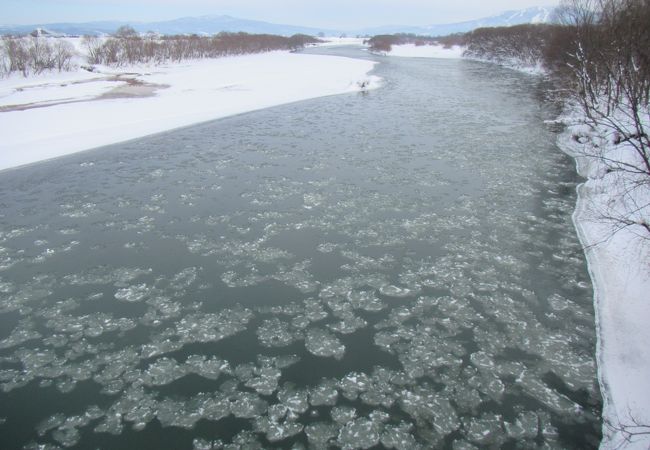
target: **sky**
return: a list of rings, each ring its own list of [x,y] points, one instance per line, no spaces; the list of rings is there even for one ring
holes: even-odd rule
[[[396,24],[403,25],[424,25],[450,23],[480,18],[500,13],[507,10],[520,9],[532,6],[555,6],[559,0],[358,0],[0,0],[0,24],[12,25],[62,22],[82,22],[104,20],[137,21],[145,22],[171,19],[190,16],[213,15],[230,15],[236,17],[286,24],[338,29]]]

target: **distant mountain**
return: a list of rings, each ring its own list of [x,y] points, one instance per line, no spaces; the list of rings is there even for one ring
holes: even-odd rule
[[[43,24],[21,25],[0,25],[0,34],[16,34],[20,35],[30,33],[36,29],[44,29],[53,34],[76,35],[82,35],[87,34],[94,35],[111,34],[122,25],[126,24],[126,22],[110,21],[96,21],[98,22],[78,23],[57,23]]]
[[[550,23],[552,18],[554,7],[533,7],[524,9],[508,11],[495,16],[470,21],[448,24],[440,24],[420,27],[412,26],[388,26],[369,28],[360,31],[359,34],[367,35],[406,33],[435,36],[441,36],[451,34],[471,31],[477,28],[486,27],[490,27],[509,26],[530,23]]]
[[[332,30],[298,26],[271,23],[260,21],[241,19],[225,15],[211,16],[191,17],[187,17],[173,20],[133,25],[136,30],[141,32],[152,31],[163,34],[188,34],[192,33],[210,35],[224,31],[231,32],[264,33],[289,36],[295,34],[303,34],[316,35],[319,33],[339,35],[340,32]]]
[[[278,24],[260,21],[241,19],[224,15],[213,15],[197,17],[186,17],[168,21],[148,22],[133,22],[103,21],[83,23],[58,23],[15,26],[0,26],[0,34],[27,34],[37,29],[42,29],[51,34],[79,35],[88,34],[94,35],[111,34],[121,26],[128,25],[143,33],[150,31],[162,34],[197,34],[212,35],[223,31],[232,32],[264,33],[282,35],[304,34],[315,35],[322,33],[328,36],[336,36],[346,33],[350,35],[368,35],[406,33],[437,36],[469,31],[481,27],[507,26],[528,23],[546,23],[550,21],[553,7],[533,7],[527,9],[511,11],[492,17],[457,23],[426,26],[386,26],[345,31],[329,29]]]
[[[340,35],[341,31],[308,27],[276,24],[260,21],[241,19],[223,15],[211,15],[198,17],[186,17],[168,21],[148,22],[123,22],[113,21],[78,23],[58,23],[15,26],[0,26],[0,34],[25,34],[30,33],[35,29],[45,29],[52,33],[71,35],[80,35],[89,34],[94,35],[111,34],[121,26],[129,25],[139,32],[146,32],[151,31],[162,34],[197,34],[212,35],[223,31],[228,32],[264,33],[289,36],[295,34],[304,34],[315,35],[322,33],[329,35]]]

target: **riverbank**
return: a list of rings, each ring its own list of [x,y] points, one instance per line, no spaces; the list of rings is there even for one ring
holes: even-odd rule
[[[647,296],[650,291],[650,241],[645,230],[628,227],[603,217],[629,217],[631,210],[640,218],[650,218],[650,194],[647,189],[638,189],[639,181],[633,174],[610,171],[599,156],[605,155],[615,161],[625,160],[623,155],[631,153],[624,144],[614,145],[611,139],[602,139],[603,130],[593,130],[586,126],[580,109],[567,110],[559,120],[568,127],[558,141],[561,149],[576,159],[577,171],[588,180],[579,187],[577,204],[573,217],[575,226],[584,249],[594,290],[594,304],[598,337],[597,354],[600,388],[603,398],[603,439],[600,448],[650,449],[650,388],[647,383],[650,373],[650,326],[650,303]],[[444,57],[425,47],[412,46],[397,46],[387,54],[391,56]],[[541,65],[527,66],[517,59],[496,61],[482,60],[530,74],[541,75],[545,73]]]
[[[386,54],[387,56],[425,58],[460,59],[465,59],[495,64],[521,72],[533,75],[542,75],[546,74],[546,70],[540,64],[533,66],[526,64],[515,58],[494,60],[487,58],[478,58],[465,56],[466,47],[457,45],[449,47],[445,47],[441,45],[425,45],[406,44],[402,45],[393,45],[391,51]]]
[[[425,58],[433,58],[458,59],[463,57],[464,47],[460,46],[454,46],[447,48],[441,45],[425,45],[405,44],[403,45],[393,45],[391,51],[386,54],[389,56]]]
[[[129,67],[118,70],[100,66],[97,72],[79,71],[28,78],[16,77],[0,80],[0,132],[3,136],[0,146],[0,170],[11,168],[219,118],[306,99],[371,89],[378,86],[379,80],[369,74],[375,63],[365,60],[277,51],[268,53],[145,67]]]
[[[648,215],[650,200],[647,189],[627,190],[635,182],[633,174],[609,171],[601,158],[603,148],[598,149],[591,144],[598,141],[603,147],[606,155],[623,154],[625,144],[615,145],[600,139],[597,133],[585,126],[579,111],[569,110],[559,120],[568,126],[559,139],[560,148],[575,158],[578,172],[588,180],[579,187],[574,222],[585,251],[594,288],[594,300],[597,322],[599,379],[604,402],[603,413],[604,424],[602,448],[649,449],[650,445],[650,390],[648,383],[650,372],[650,328],[648,324],[650,317],[650,304],[648,294],[650,290],[650,243],[644,230],[627,227],[621,228],[621,224],[602,217],[628,213],[644,204],[636,214]]]

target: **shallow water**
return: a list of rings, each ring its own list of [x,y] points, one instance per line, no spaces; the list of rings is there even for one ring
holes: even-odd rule
[[[601,402],[596,380],[594,315],[585,261],[571,222],[577,180],[572,161],[555,147],[555,134],[542,123],[557,112],[540,99],[537,79],[493,66],[469,61],[377,58],[384,87],[371,93],[328,97],[246,114],[0,173],[0,448],[328,448],[592,448],[599,444]],[[365,57],[358,49],[318,49],[322,52]]]

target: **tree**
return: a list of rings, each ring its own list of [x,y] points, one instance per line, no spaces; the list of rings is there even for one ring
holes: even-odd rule
[[[597,152],[586,152],[586,156],[597,158],[606,168],[609,173],[620,173],[619,182],[620,197],[617,204],[602,213],[603,218],[613,223],[617,229],[631,228],[643,230],[641,234],[650,240],[650,205],[639,201],[639,190],[650,190],[650,106],[650,27],[650,0],[564,0],[561,5],[562,20],[575,26],[575,53],[570,55],[568,63],[572,73],[574,100],[582,109],[588,125],[601,136],[602,142],[596,144]]]

